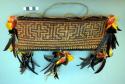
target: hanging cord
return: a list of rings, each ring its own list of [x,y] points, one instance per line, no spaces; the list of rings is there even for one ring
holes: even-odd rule
[[[69,4],[75,5],[79,5],[83,7],[83,10],[85,7],[86,10],[84,14],[82,15],[87,16],[88,14],[88,6],[82,3],[74,2],[63,2],[59,3],[55,3],[51,5],[47,8],[46,8],[42,14],[41,13],[37,13],[33,12],[26,14],[25,16],[32,17],[36,16],[34,17],[45,17],[45,16],[49,10],[58,5],[71,5]],[[63,16],[65,17],[70,17],[68,16],[72,17],[70,16],[75,17],[76,17],[76,15],[72,13],[68,13]],[[78,17],[78,16],[77,15],[77,17]]]
[[[88,15],[88,6],[82,3],[72,2],[62,2],[60,3],[56,3],[51,5],[46,9],[45,10],[42,15],[41,17],[45,17],[45,16],[49,10],[58,5],[69,5],[70,4],[75,5],[79,5],[83,7],[83,9],[86,8],[86,10],[85,14],[82,15],[86,15],[84,16]],[[74,14],[70,14],[72,13],[68,14],[65,14],[64,17],[69,17],[66,15],[70,15],[74,16]],[[77,15],[77,17],[78,17],[78,16]]]

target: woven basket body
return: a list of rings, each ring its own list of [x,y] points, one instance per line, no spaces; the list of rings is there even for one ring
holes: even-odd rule
[[[22,17],[18,17],[17,21],[17,25],[16,27],[18,35],[18,41],[16,44],[16,48],[19,50],[35,50],[33,51],[40,50],[54,50],[58,49],[67,50],[83,50],[88,49],[93,50],[91,49],[96,49],[104,35],[107,18],[105,17],[92,17],[74,18],[38,18]]]

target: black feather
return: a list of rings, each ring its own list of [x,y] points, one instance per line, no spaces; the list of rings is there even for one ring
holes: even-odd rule
[[[85,61],[87,59],[80,57],[80,61],[81,60]]]
[[[12,35],[8,42],[5,48],[4,47],[4,51],[5,51],[9,48],[12,43],[13,37],[12,39]]]
[[[47,67],[49,68],[43,73],[45,74],[52,71],[55,65],[53,62],[50,66],[51,67]]]
[[[102,61],[100,66],[98,70],[95,72],[95,74],[100,72],[100,70],[101,72],[104,67],[106,62],[106,59],[102,59],[104,60]]]
[[[39,74],[35,72],[35,67],[34,63],[32,59],[33,53],[31,52],[25,52],[27,53],[22,53],[21,60],[17,55],[17,57],[20,62],[20,66],[21,70],[20,69],[21,73],[25,73],[24,72],[27,68],[34,73],[38,75]],[[31,62],[31,67],[30,65]]]
[[[15,34],[12,34],[12,46],[13,50],[12,48],[13,52],[13,55],[16,57],[15,44],[16,39]]]
[[[48,74],[46,73],[50,72],[50,74],[54,74],[54,78],[57,79],[59,79],[57,71],[57,67],[58,69],[60,65],[56,65],[55,63],[51,63],[49,64],[41,71],[46,70],[44,73],[44,74]]]
[[[49,63],[46,67],[41,70],[42,71],[43,71],[49,67],[52,63]]]
[[[20,72],[23,74],[27,68],[26,61],[28,61],[24,53],[22,57],[21,55],[21,61],[22,63],[20,65],[20,69],[21,67]]]
[[[111,27],[105,32],[110,33],[117,33],[117,30],[112,27]]]
[[[94,56],[95,55],[91,54],[86,58],[81,58],[81,57],[79,58],[83,61],[78,65],[76,66],[80,66],[80,69],[82,69],[87,66],[90,65],[91,62]]]
[[[119,47],[119,44],[115,35],[114,33],[112,36],[113,38],[113,40],[116,46],[116,43]]]
[[[54,78],[57,79],[59,79],[59,77],[56,71]]]
[[[98,46],[96,50],[96,53],[100,52],[103,47],[104,47],[108,40],[110,35],[107,33],[106,33]]]
[[[39,74],[35,72],[34,69],[32,69],[29,65],[27,61],[26,64],[26,65],[30,71],[31,71],[37,75]]]
[[[49,62],[52,62],[53,56],[48,56],[44,55],[44,59]]]
[[[57,71],[57,66],[55,64],[54,69],[54,77],[55,79],[59,79]]]
[[[19,57],[18,55],[16,56],[18,60],[20,63],[20,64],[24,64],[23,63]]]
[[[122,30],[118,28],[117,27],[118,31],[122,31]]]
[[[36,63],[33,59],[32,57],[32,61],[34,64],[35,65],[38,67],[40,67],[40,65]]]
[[[23,62],[21,65],[20,63],[20,69],[21,67],[20,71],[22,75],[25,71],[27,67],[26,66]]]
[[[18,40],[18,33],[16,29],[14,27],[14,33],[16,36]]]
[[[31,58],[31,65],[33,70],[35,70],[35,66],[32,56]]]
[[[92,59],[92,61],[90,65],[93,70],[95,70],[94,67],[94,66],[103,61],[103,59],[99,59],[95,57],[96,58]]]

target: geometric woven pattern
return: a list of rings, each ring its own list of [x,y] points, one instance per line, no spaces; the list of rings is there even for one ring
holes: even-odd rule
[[[38,18],[22,17],[18,17],[17,24],[16,28],[18,33],[18,41],[16,45],[16,48],[19,50],[49,50],[56,49],[73,50],[77,50],[92,49],[96,49],[104,35],[106,23],[107,18],[105,17],[92,17],[74,18]]]

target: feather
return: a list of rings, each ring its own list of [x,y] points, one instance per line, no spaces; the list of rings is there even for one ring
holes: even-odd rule
[[[30,71],[31,71],[37,75],[39,74],[35,72],[34,69],[32,69],[29,65],[27,61],[26,64],[26,65]]]
[[[123,31],[122,30],[117,27],[118,32],[119,31]]]
[[[33,70],[35,70],[35,65],[31,56],[31,65]]]
[[[56,71],[54,78],[57,79],[59,79],[59,77]]]
[[[16,56],[18,60],[20,63],[20,64],[24,64],[23,63],[19,57],[18,55]]]
[[[44,73],[44,74],[51,73],[47,75],[53,74],[55,79],[59,79],[58,73],[57,72],[59,72],[57,71],[59,67],[63,64],[63,65],[67,65],[69,61],[71,61],[73,58],[71,58],[71,55],[69,56],[69,53],[67,57],[66,53],[60,51],[59,52],[53,52],[52,55],[48,56],[47,55],[44,55],[44,59],[47,60],[48,62],[51,62],[43,69],[41,71],[47,70]],[[69,56],[69,57],[68,56]]]
[[[51,66],[43,73],[45,74],[52,70],[54,68],[55,64],[51,63]]]
[[[92,58],[92,61],[90,65],[90,67],[94,70],[95,70],[94,67],[94,66],[103,61],[103,59],[94,58],[93,60]]]
[[[110,40],[111,40],[111,45],[112,49],[116,49],[116,45],[115,40],[116,42],[116,37],[114,35],[113,33]]]
[[[57,72],[57,66],[55,64],[54,69],[54,76],[55,80],[56,78],[59,79]]]
[[[116,43],[119,47],[119,44],[115,35],[116,34],[112,34],[112,35],[113,40],[116,46]]]
[[[25,64],[20,64],[20,69],[21,67],[20,71],[22,75],[25,71],[26,69],[27,68]]]
[[[12,46],[13,50],[12,48],[13,52],[13,54],[16,58],[15,46],[15,43],[16,39],[15,38],[15,34],[12,34]]]
[[[43,71],[49,67],[52,63],[49,63],[46,67],[41,70],[42,71]]]
[[[27,59],[26,64],[28,68],[29,69],[34,73],[37,75],[39,74],[35,72],[35,67],[34,63],[32,59],[33,53],[31,52],[29,52],[28,55],[26,53],[27,57],[26,55]],[[29,62],[31,62],[32,67],[30,67]]]
[[[13,41],[12,37],[12,35],[8,42],[5,48],[4,47],[4,51],[5,51],[9,48],[12,43],[12,39]]]
[[[50,56],[44,55],[44,59],[49,62],[52,62],[53,56]]]
[[[16,29],[14,27],[14,33],[16,36],[18,40],[18,34]]]
[[[117,30],[115,29],[111,26],[106,32],[109,33],[117,33]]]
[[[108,40],[107,43],[107,49],[108,51],[110,47],[113,49],[117,48],[116,47],[116,43],[119,47],[119,45],[115,35],[112,33],[111,32]]]
[[[85,61],[85,58],[80,57],[80,61],[81,60]]]
[[[39,63],[38,65],[32,58],[32,61],[34,64],[35,65],[38,67],[40,67]]]
[[[109,57],[109,52],[110,48],[115,49],[116,47],[116,43],[117,45],[116,41],[117,41],[115,36],[112,32],[111,34],[110,32],[109,37],[106,44],[107,46],[106,47],[106,51]]]
[[[55,79],[59,79],[58,74],[57,74],[57,68],[60,67],[57,65],[53,63],[48,64],[42,71],[46,69],[47,69],[46,71],[44,72],[44,74],[47,74],[49,72],[51,73],[49,75],[53,73],[54,74],[54,77]],[[48,68],[48,69],[47,69]]]
[[[81,58],[81,57],[79,58],[83,61],[78,65],[76,66],[81,66],[80,69],[82,69],[91,63],[92,60],[94,56],[95,55],[91,54],[86,58]]]
[[[64,65],[67,65],[69,61],[67,57],[65,58],[65,62],[61,63]]]
[[[21,61],[20,68],[21,68],[20,71],[22,75],[25,71],[27,67],[26,64],[25,59],[27,62],[25,55],[21,56]]]
[[[28,69],[37,75],[39,74],[35,72],[35,66],[33,60],[32,60],[33,53],[31,52],[22,53],[21,59],[17,56],[18,60],[20,61],[21,64],[21,70],[20,70],[22,74],[28,68]],[[31,63],[31,66],[29,65]],[[31,67],[32,66],[32,67]]]
[[[104,67],[106,62],[106,59],[102,59],[104,60],[102,61],[100,66],[98,70],[95,72],[95,74],[100,72]]]
[[[107,42],[106,51],[109,57],[109,50],[111,47],[109,39]]]
[[[101,52],[99,51],[103,48],[101,47],[104,47],[109,38],[109,34],[107,33],[106,33],[98,46],[96,50],[96,53]]]

